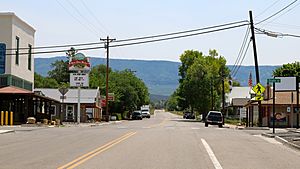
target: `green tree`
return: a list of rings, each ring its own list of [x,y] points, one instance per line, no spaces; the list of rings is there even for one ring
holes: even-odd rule
[[[52,70],[48,72],[48,76],[53,79],[54,79],[59,83],[68,83],[69,81],[68,63],[68,61],[58,60],[56,61],[55,62],[51,64]]]
[[[278,68],[273,71],[273,76],[277,76],[288,77],[296,76],[296,77],[300,78],[300,62],[293,62],[295,63],[291,63],[285,64],[282,66]]]
[[[192,111],[195,109],[200,112],[206,112],[211,109],[211,105],[215,110],[220,108],[222,88],[222,79],[226,79],[229,75],[229,70],[226,66],[226,61],[224,57],[219,56],[216,50],[210,50],[208,56],[203,55],[203,53],[196,51],[187,51],[179,57],[183,64],[179,68],[179,74],[181,77],[179,86],[178,91],[178,105],[184,109],[188,108]]]
[[[36,73],[34,73],[34,84],[35,88],[58,88],[59,86],[58,82],[54,79],[48,77],[44,77]]]

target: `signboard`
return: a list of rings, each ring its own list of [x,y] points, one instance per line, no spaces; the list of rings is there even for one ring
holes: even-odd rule
[[[89,60],[89,58],[85,57],[85,55],[81,53],[78,53],[73,56],[70,56],[69,59],[69,63],[68,68],[69,66],[69,71],[79,71],[86,72],[90,71],[91,67]]]
[[[70,86],[75,87],[88,87],[89,85],[89,75],[85,73],[71,73],[70,76]]]
[[[5,73],[5,69],[6,55],[6,44],[2,43],[0,43],[0,74],[4,74]]]
[[[255,96],[255,100],[260,101],[258,100],[262,101],[264,98],[264,97],[260,95],[256,95],[258,96]]]
[[[257,95],[261,95],[265,90],[265,87],[263,86],[259,83],[255,85],[252,89]]]
[[[276,79],[280,79],[281,81],[281,83],[276,84],[275,89],[275,91],[296,91],[296,77],[276,77]]]
[[[281,79],[267,79],[267,82],[270,83],[281,83]]]
[[[61,94],[64,95],[68,92],[68,88],[60,88],[58,89]]]
[[[114,101],[114,93],[108,93],[108,101]]]
[[[106,101],[107,100],[103,99],[101,101],[101,107],[106,107]]]

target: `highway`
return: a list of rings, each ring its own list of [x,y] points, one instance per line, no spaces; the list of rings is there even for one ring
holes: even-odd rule
[[[186,120],[179,116],[159,110],[155,110],[155,115],[148,119],[129,121],[123,121],[120,123],[90,127],[77,127],[45,128],[30,130],[24,130],[20,129],[13,133],[0,134],[0,169],[51,169],[56,168],[61,169],[65,168],[92,169],[173,169],[242,169],[298,169],[300,165],[300,152],[287,147],[271,138],[266,138],[260,135],[264,131],[256,131],[238,130],[231,128],[218,128],[218,126],[210,126],[206,129],[203,123],[192,120]]]

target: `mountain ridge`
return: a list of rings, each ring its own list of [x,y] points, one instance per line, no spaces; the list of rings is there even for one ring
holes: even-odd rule
[[[146,60],[124,59],[110,59],[110,67],[114,70],[119,70],[129,69],[133,71],[136,75],[138,77],[143,80],[149,89],[150,94],[166,96],[170,95],[175,91],[178,86],[179,82],[178,69],[181,64],[180,62],[169,61],[161,60]],[[47,72],[52,69],[50,64],[58,60],[67,60],[67,57],[63,56],[57,56],[59,57],[43,58],[35,58],[35,72],[43,76],[47,76]],[[247,65],[249,66],[241,66],[238,73],[234,79],[240,82],[241,86],[247,86],[250,72],[252,73],[252,80],[254,85],[255,79],[255,71],[254,66]],[[264,85],[266,83],[264,79],[271,78],[273,70],[280,66],[265,65],[263,66],[259,66],[261,83]],[[90,63],[94,66],[100,64],[106,64],[106,58],[90,57]],[[227,65],[230,70],[234,67],[231,65]]]

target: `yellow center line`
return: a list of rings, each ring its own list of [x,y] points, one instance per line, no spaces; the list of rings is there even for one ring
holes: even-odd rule
[[[92,158],[97,155],[103,152],[117,144],[123,141],[136,134],[136,133],[136,132],[129,135],[124,138],[123,138],[120,140],[104,148],[89,156],[76,163],[66,169],[72,169],[81,164]]]
[[[84,160],[86,158],[91,159],[88,157],[93,156],[91,157],[95,156],[92,154],[98,154],[118,143],[119,143],[124,140],[134,135],[135,134],[137,133],[135,132],[130,132],[116,139],[111,141],[104,145],[98,148],[83,155],[68,163],[62,166],[57,168],[58,169],[63,169],[71,165],[72,165],[71,167],[76,164],[82,160]],[[80,165],[82,163],[81,161]]]
[[[150,128],[161,126],[168,121],[166,120],[168,119],[164,119],[161,123],[148,126]]]

